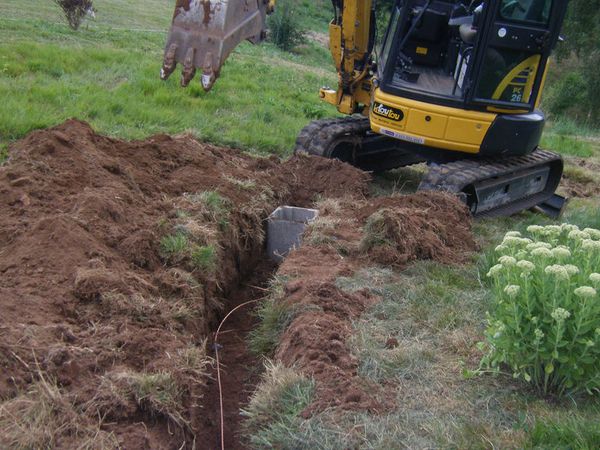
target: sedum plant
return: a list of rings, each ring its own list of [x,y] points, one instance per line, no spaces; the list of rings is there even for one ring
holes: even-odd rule
[[[559,396],[584,392],[592,393],[600,391],[600,230],[587,228],[582,231],[574,224],[544,226],[533,225],[527,228],[527,237],[516,231],[508,232],[501,244],[496,247],[497,264],[490,268],[488,273],[495,299],[492,309],[488,314],[488,325],[485,342],[481,344],[486,353],[481,366],[498,372],[504,367],[509,367],[515,378],[521,378],[530,383],[543,395],[554,394]]]

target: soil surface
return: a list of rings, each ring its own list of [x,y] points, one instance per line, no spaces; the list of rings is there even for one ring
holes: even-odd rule
[[[563,175],[559,189],[563,194],[569,197],[587,198],[600,196],[600,185],[598,175],[600,171],[600,161],[575,157],[569,157],[566,161],[567,165],[571,165],[580,171],[579,177],[568,172]]]
[[[329,407],[386,410],[385,397],[357,376],[357,361],[346,345],[352,321],[377,300],[363,292],[349,293],[338,290],[334,281],[365,265],[404,265],[415,259],[435,259],[445,262],[460,262],[474,248],[467,211],[454,197],[437,193],[374,199],[367,198],[369,175],[338,161],[303,156],[281,161],[275,157],[260,158],[199,142],[191,137],[158,135],[142,141],[127,142],[98,135],[84,122],[71,120],[54,128],[35,132],[10,147],[10,160],[0,171],[0,385],[1,411],[23,416],[21,397],[35,386],[47,381],[55,383],[63,402],[75,411],[72,420],[77,427],[56,428],[53,445],[58,448],[73,448],[101,433],[111,433],[121,448],[215,448],[219,438],[218,404],[212,346],[213,334],[223,316],[235,306],[263,295],[260,288],[276,270],[289,277],[285,301],[308,306],[285,331],[275,357],[313,376],[317,382],[317,401],[304,412],[308,415]],[[250,307],[236,312],[225,325],[221,339],[226,418],[227,448],[240,448],[239,411],[252,391],[262,364],[246,350],[245,335],[254,326]],[[325,242],[310,241],[291,254],[278,270],[264,262],[264,221],[279,205],[313,206],[316,199],[334,200],[340,207],[322,215],[336,224],[324,230]],[[0,418],[0,447],[13,447],[19,442],[18,424]],[[369,241],[371,227],[378,237]]]
[[[358,360],[346,344],[352,330],[352,322],[378,300],[365,291],[351,293],[340,290],[336,285],[337,278],[352,276],[356,269],[381,265],[403,266],[412,261],[425,259],[454,264],[465,262],[477,247],[471,232],[471,221],[467,208],[453,196],[438,192],[428,192],[411,195],[386,197],[371,199],[344,198],[336,202],[337,208],[323,212],[321,219],[308,232],[303,246],[288,257],[279,269],[279,274],[287,276],[290,280],[286,287],[287,295],[283,301],[293,304],[299,312],[283,334],[275,356],[286,365],[297,367],[309,374],[317,381],[315,400],[304,412],[305,417],[332,407],[342,410],[365,410],[375,413],[384,412],[392,406],[381,386],[369,382],[358,375]]]

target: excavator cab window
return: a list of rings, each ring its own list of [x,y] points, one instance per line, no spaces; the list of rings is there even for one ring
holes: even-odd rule
[[[397,0],[382,50],[379,72],[382,90],[405,97],[464,108],[484,110],[489,107],[530,111],[534,109],[550,52],[556,43],[566,8],[567,2],[559,0],[491,0],[485,1]]]

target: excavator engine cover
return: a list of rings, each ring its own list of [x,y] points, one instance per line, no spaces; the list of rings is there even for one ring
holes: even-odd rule
[[[219,75],[221,67],[233,49],[244,39],[256,44],[262,41],[266,34],[266,15],[273,8],[268,0],[177,0],[174,14],[165,49],[161,78],[165,80],[172,74],[178,62],[183,65],[181,80],[181,86],[187,86],[193,78],[198,68],[202,71],[201,84],[206,91],[210,90]]]

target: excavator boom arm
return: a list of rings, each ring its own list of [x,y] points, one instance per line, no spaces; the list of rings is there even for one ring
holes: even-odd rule
[[[181,80],[182,86],[187,86],[195,75],[197,70],[201,70],[201,84],[206,91],[210,90],[219,76],[222,65],[235,47],[245,40],[255,43],[261,43],[266,37],[266,16],[274,10],[276,0],[177,0],[172,22],[165,49],[161,78],[165,80],[173,73],[178,63],[183,65]],[[375,29],[373,0],[333,0],[334,18],[330,24],[330,48],[339,76],[338,90],[321,89],[321,98],[337,106],[341,112],[351,114],[358,111],[360,106],[367,104],[370,94],[370,71]]]

